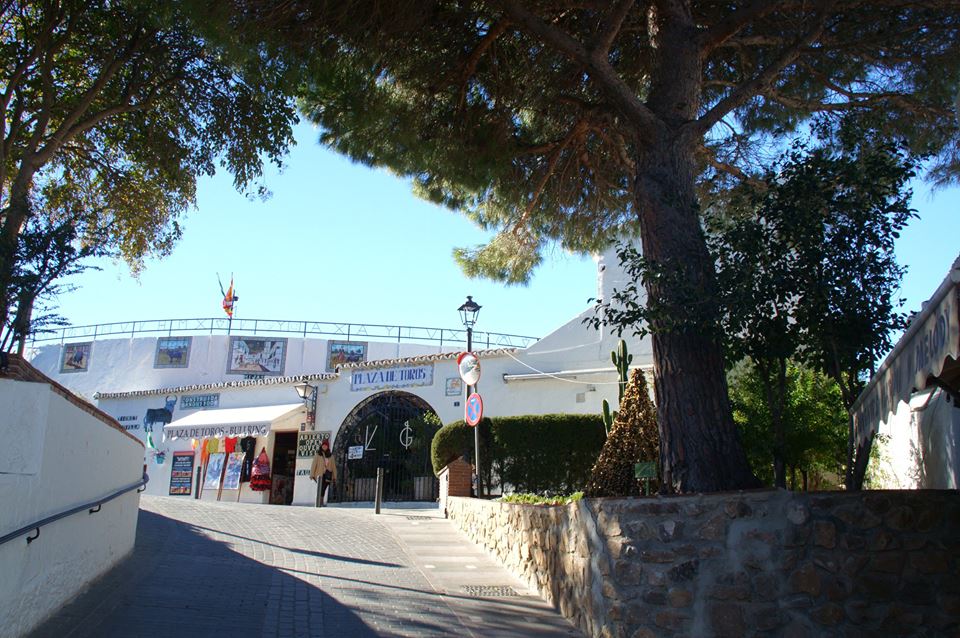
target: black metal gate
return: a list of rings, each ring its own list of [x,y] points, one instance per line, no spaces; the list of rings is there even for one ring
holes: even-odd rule
[[[335,439],[333,453],[337,464],[339,480],[333,497],[340,501],[374,501],[377,468],[383,466],[385,471],[383,500],[388,501],[435,501],[439,494],[439,485],[432,468],[430,449],[433,436],[441,425],[434,410],[421,398],[409,393],[398,391],[387,391],[371,396],[356,406],[343,422]]]

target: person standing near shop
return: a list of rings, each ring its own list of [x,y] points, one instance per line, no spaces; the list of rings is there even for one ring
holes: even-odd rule
[[[321,445],[320,452],[314,457],[311,468],[311,479],[318,482],[318,489],[316,503],[316,507],[323,507],[327,498],[327,491],[330,486],[336,482],[336,468],[329,445],[329,440],[324,440]]]

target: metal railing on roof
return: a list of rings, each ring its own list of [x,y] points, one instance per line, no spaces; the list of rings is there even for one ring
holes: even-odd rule
[[[332,322],[234,318],[232,322],[225,318],[196,318],[131,321],[63,327],[33,336],[33,344],[87,340],[109,337],[146,335],[151,334],[166,336],[200,334],[271,335],[331,337],[348,341],[361,340],[438,344],[441,348],[446,344],[452,346],[466,343],[466,332],[464,328],[437,328],[373,324],[338,323]],[[488,349],[504,347],[525,348],[537,341],[537,337],[478,331],[473,331],[473,343]]]

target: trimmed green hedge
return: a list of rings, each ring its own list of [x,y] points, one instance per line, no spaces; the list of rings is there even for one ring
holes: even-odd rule
[[[550,414],[484,419],[480,425],[482,470],[488,478],[493,470],[499,474],[501,483],[509,484],[516,491],[545,495],[568,494],[578,491],[586,484],[606,438],[604,426],[600,415]],[[432,462],[436,473],[451,461],[462,455],[472,463],[474,446],[473,429],[461,420],[442,427],[433,439],[432,450]]]

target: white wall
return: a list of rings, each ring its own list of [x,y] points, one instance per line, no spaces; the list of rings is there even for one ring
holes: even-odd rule
[[[106,495],[138,480],[142,474],[142,448],[137,442],[53,392],[47,384],[2,379],[0,383],[0,404],[3,414],[0,425],[0,501],[0,536],[51,514]],[[0,637],[21,636],[58,609],[86,585],[126,556],[133,548],[139,502],[137,492],[131,492],[104,505],[98,514],[79,513],[43,527],[37,540],[28,545],[24,536],[0,546]]]
[[[912,395],[909,404],[901,402],[895,415],[880,425],[879,432],[887,440],[872,451],[872,467],[876,467],[879,480],[875,486],[887,489],[957,489],[960,485],[960,409],[947,401],[943,391],[932,389]]]
[[[551,413],[600,413],[602,399],[606,398],[615,406],[617,401],[616,374],[612,371],[561,380],[553,378],[505,382],[504,375],[532,372],[520,360],[548,372],[567,370],[576,364],[592,370],[604,364],[595,358],[580,364],[538,359],[519,351],[512,356],[504,354],[482,356],[482,377],[478,385],[486,416],[508,416]],[[316,430],[331,431],[334,441],[345,419],[358,404],[382,390],[353,391],[350,381],[351,369],[344,369],[339,378],[315,382],[318,386]],[[219,394],[219,408],[229,408],[284,404],[298,399],[291,382],[277,385],[255,385],[197,390],[170,396],[177,399],[171,416],[175,421],[197,410],[181,408],[183,395]],[[462,419],[464,414],[464,396],[446,396],[446,379],[458,377],[455,358],[432,362],[433,372],[431,385],[406,387],[397,389],[419,396],[433,408],[445,424]],[[163,408],[168,397],[160,392],[99,400],[99,407],[119,420],[131,434],[144,441],[143,418],[149,408]],[[162,441],[162,424],[153,427],[153,439],[158,448],[165,452],[164,463],[156,464],[154,451],[146,450],[145,460],[151,480],[147,494],[167,495],[173,451],[191,449],[189,440]],[[294,503],[311,505],[315,499],[315,484],[305,477],[298,477],[295,484]],[[272,440],[258,440],[258,449],[266,445],[272,457]],[[296,469],[307,469],[310,462],[300,459]],[[321,372],[322,360],[306,372]],[[262,494],[249,494],[250,499],[259,501]],[[222,498],[236,498],[236,493],[226,493]],[[297,425],[286,424],[284,430]],[[216,498],[205,493],[204,498]]]
[[[186,368],[154,368],[157,343],[157,337],[144,337],[121,339],[105,339],[93,341],[87,370],[78,372],[60,372],[63,345],[57,344],[40,347],[30,363],[49,377],[81,396],[92,401],[96,392],[123,392],[243,380],[243,374],[227,374],[230,335],[193,335],[188,364]],[[283,377],[324,372],[329,341],[322,339],[309,339],[288,337]],[[367,360],[432,354],[440,351],[439,347],[412,343],[378,342],[368,341]],[[362,342],[367,340],[361,335],[351,339]],[[445,345],[444,350],[450,351],[456,348]],[[234,336],[256,336],[246,334]]]

